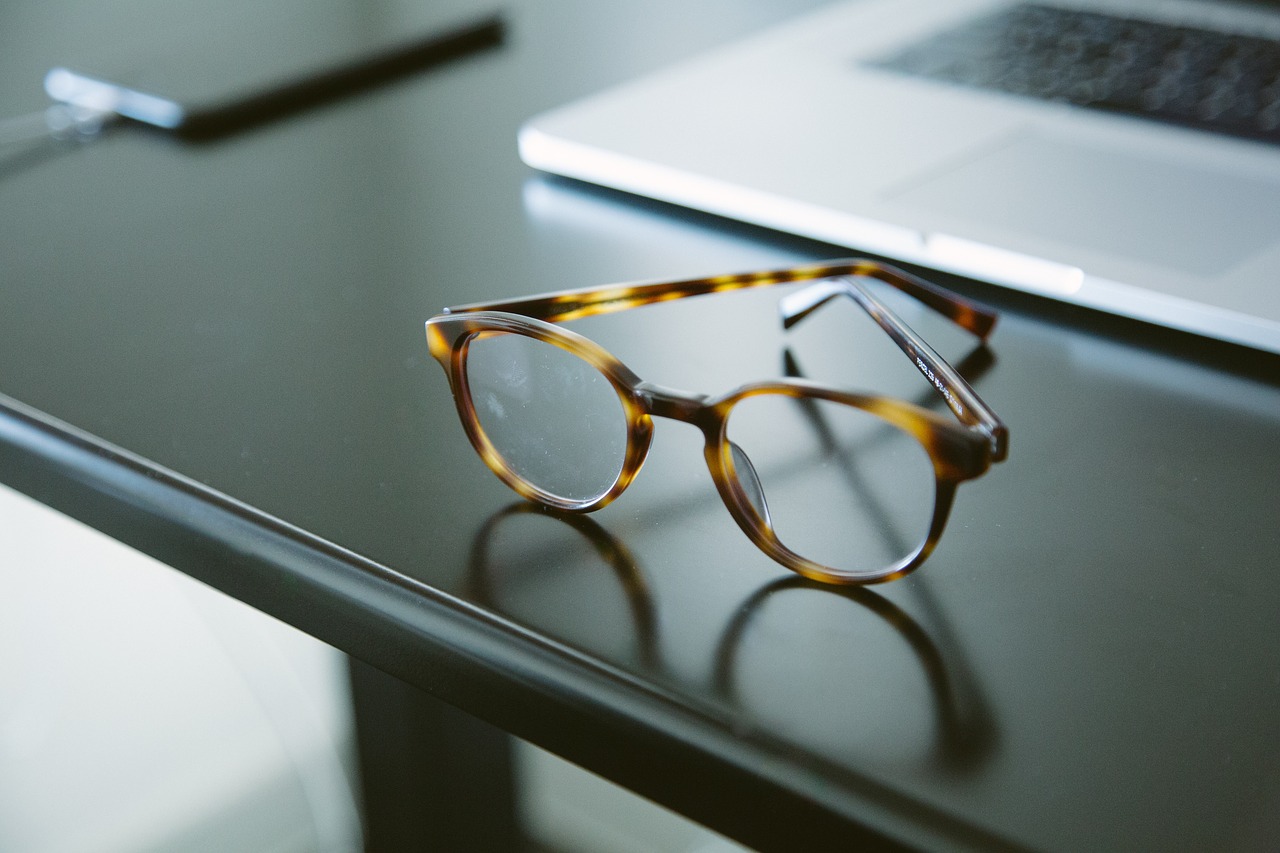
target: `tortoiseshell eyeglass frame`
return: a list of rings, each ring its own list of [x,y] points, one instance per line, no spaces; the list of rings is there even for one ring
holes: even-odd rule
[[[653,416],[677,419],[698,427],[705,437],[704,456],[718,492],[735,521],[754,544],[779,563],[805,577],[826,583],[865,584],[895,580],[920,566],[932,552],[943,531],[959,483],[979,476],[1007,455],[1008,429],[955,370],[885,305],[861,279],[877,279],[905,293],[985,341],[998,319],[995,312],[896,267],[866,259],[850,259],[785,269],[686,280],[622,284],[450,307],[425,323],[429,351],[445,370],[466,435],[483,460],[506,484],[523,497],[568,512],[591,512],[617,499],[639,472],[651,442]],[[793,552],[779,540],[765,513],[759,512],[737,476],[726,430],[729,412],[740,400],[765,394],[825,400],[868,411],[916,438],[931,458],[936,482],[935,505],[927,536],[914,552],[881,570],[856,572],[825,566]],[[902,350],[946,402],[956,420],[901,400],[849,392],[795,378],[751,383],[717,397],[688,393],[646,382],[600,346],[581,335],[552,324],[693,296],[805,281],[813,282],[779,300],[784,327],[789,328],[832,299],[844,295],[862,307]],[[586,500],[569,500],[545,491],[517,475],[494,447],[481,426],[470,395],[466,367],[468,344],[478,336],[505,333],[522,335],[559,347],[587,362],[607,378],[617,393],[627,420],[628,442],[620,473],[607,492]]]

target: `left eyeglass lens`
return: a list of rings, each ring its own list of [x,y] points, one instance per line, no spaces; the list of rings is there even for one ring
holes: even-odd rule
[[[524,335],[505,333],[482,333],[468,342],[466,358],[467,384],[480,429],[511,472],[530,485],[568,502],[589,502],[608,492],[622,472],[628,439],[627,418],[619,394],[607,377],[587,362],[564,349]]]

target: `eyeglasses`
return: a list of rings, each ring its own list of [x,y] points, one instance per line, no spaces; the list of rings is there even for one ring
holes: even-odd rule
[[[466,435],[485,463],[520,496],[560,510],[589,513],[617,499],[639,472],[651,442],[654,416],[696,425],[705,438],[704,458],[724,505],[750,540],[774,560],[805,577],[829,583],[864,584],[898,579],[924,562],[941,536],[959,483],[978,477],[1007,454],[1007,429],[962,377],[873,293],[865,279],[876,279],[902,291],[985,341],[996,321],[996,313],[895,267],[867,260],[848,260],[796,268],[682,281],[617,285],[451,307],[425,323],[430,352],[445,370]],[[751,383],[714,398],[645,382],[598,344],[555,323],[688,297],[792,282],[810,282],[779,300],[784,327],[789,328],[835,297],[850,297],[891,337],[944,400],[954,419],[901,400],[840,390],[797,378]]]

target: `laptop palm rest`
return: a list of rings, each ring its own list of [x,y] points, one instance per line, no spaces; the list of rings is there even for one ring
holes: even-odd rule
[[[992,228],[999,234],[1021,234],[1041,242],[1085,249],[1158,267],[1212,278],[1275,243],[1280,232],[1280,183],[1112,150],[1106,151],[1029,132],[1017,134],[998,147],[988,148],[967,161],[901,185],[885,194],[884,201],[895,207],[903,205],[938,223],[935,230],[947,232],[949,223],[964,224],[962,236],[983,239],[974,229]],[[1088,266],[1083,259],[1061,257],[1065,261]]]

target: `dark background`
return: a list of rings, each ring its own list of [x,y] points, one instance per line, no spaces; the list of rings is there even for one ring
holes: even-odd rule
[[[962,490],[938,553],[911,578],[848,594],[796,583],[743,537],[714,494],[695,431],[661,421],[647,467],[629,492],[584,531],[540,514],[504,511],[516,501],[468,447],[421,324],[446,304],[612,282],[746,271],[854,253],[536,174],[518,162],[514,135],[525,118],[800,13],[810,2],[597,4],[565,0],[510,5],[503,46],[344,102],[203,146],[125,128],[87,145],[0,155],[0,392],[36,411],[6,407],[0,437],[0,478],[451,702],[752,843],[864,825],[906,841],[1061,848],[1263,846],[1280,832],[1277,497],[1280,396],[1277,358],[935,275],[1004,314],[972,382],[1011,428],[1010,459]],[[175,94],[214,97],[286,76],[489,10],[472,4],[310,3],[176,5],[14,2],[0,14],[0,103],[13,115],[45,106],[39,80],[51,64],[75,64]],[[688,301],[574,323],[648,380],[709,393],[779,374],[789,344],[811,378],[927,402],[929,389],[906,359],[851,305],[834,305],[785,336],[768,290]],[[954,364],[972,355],[973,340],[918,311],[906,318]],[[223,503],[203,486],[302,529],[299,534]],[[625,550],[607,566],[587,533]],[[46,414],[96,438],[73,437]],[[138,455],[123,461],[97,440]],[[777,797],[777,815],[751,813]]]

